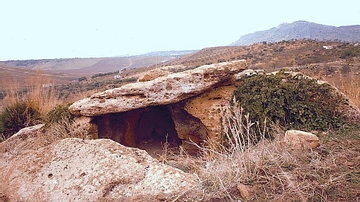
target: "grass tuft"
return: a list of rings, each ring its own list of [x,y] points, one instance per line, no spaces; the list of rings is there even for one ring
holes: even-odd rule
[[[2,100],[2,104],[4,108],[0,115],[0,132],[3,137],[8,138],[23,128],[37,124],[42,123],[47,119],[48,112],[52,110],[57,104],[62,102],[62,100],[59,100],[51,83],[50,79],[39,72],[33,76],[29,76],[25,82],[24,80],[24,84],[31,83],[31,85],[19,87],[19,84],[14,83],[14,85],[9,83],[10,86],[16,86],[13,88],[9,88],[6,94],[6,97]]]

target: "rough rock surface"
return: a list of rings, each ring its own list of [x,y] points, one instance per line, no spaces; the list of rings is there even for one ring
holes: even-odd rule
[[[213,87],[220,82],[228,79],[231,75],[246,69],[246,60],[237,60],[239,61],[226,62],[215,64],[202,66],[195,69],[189,70],[182,72],[170,74],[150,81],[133,83],[118,88],[112,89],[99,93],[95,94],[90,97],[76,102],[70,106],[69,110],[75,115],[90,116],[97,116],[112,113],[117,113],[150,106],[165,105],[178,102],[199,94]]]
[[[164,68],[160,68],[152,70],[141,76],[138,80],[138,82],[144,82],[152,80],[159,77],[165,76],[171,73],[171,72],[168,71],[163,69]]]
[[[15,155],[10,152],[0,152],[0,196],[11,201],[170,201],[177,200],[196,201],[201,199],[202,195],[200,182],[196,176],[160,163],[149,156],[145,151],[134,148],[125,147],[111,140],[83,140],[75,138],[71,138],[58,141],[48,146],[37,149],[23,151]]]
[[[87,117],[81,116],[83,117],[78,117],[77,116],[76,121],[73,125],[72,137],[82,137],[85,139],[97,139],[98,137],[98,130],[97,125],[91,123],[92,119],[91,117]]]
[[[39,139],[40,133],[40,129],[45,125],[43,124],[38,124],[38,125],[27,127],[22,129],[16,133],[6,140],[6,145],[5,142],[0,144],[0,153],[11,151],[14,154],[21,152],[25,149],[25,150],[30,149],[34,149],[45,145],[47,144],[43,142],[45,141],[38,141]]]
[[[190,150],[196,149],[196,146],[192,143],[197,143],[195,144],[200,145],[208,138],[208,131],[205,125],[198,118],[191,115],[185,110],[183,109],[184,107],[179,104],[175,104],[170,106],[169,105],[171,115],[174,122],[175,128],[177,132],[178,137],[183,140],[182,145],[183,148],[189,151]]]
[[[264,70],[260,69],[255,70],[251,69],[247,69],[234,75],[234,79],[237,80],[239,80],[245,77],[245,76],[249,76],[257,74],[263,74],[264,72]]]
[[[285,132],[284,142],[288,144],[293,148],[296,149],[306,148],[309,149],[317,148],[316,147],[320,146],[320,142],[318,137],[315,135],[314,134],[298,130],[289,130]]]
[[[190,114],[199,119],[205,125],[208,132],[208,137],[213,141],[218,141],[219,135],[221,132],[221,124],[220,120],[221,116],[221,107],[228,104],[232,98],[233,92],[236,88],[232,85],[224,85],[226,86],[221,86],[194,98],[190,100],[186,103],[185,110]]]

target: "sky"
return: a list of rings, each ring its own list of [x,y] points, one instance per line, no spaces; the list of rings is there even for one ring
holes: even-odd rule
[[[237,40],[243,35],[275,27],[282,23],[289,23],[300,20],[335,26],[352,25],[360,25],[360,0],[344,0],[340,1],[330,0],[245,0],[105,0],[0,0],[0,61],[10,60],[88,57],[107,57],[142,54],[154,51],[177,50],[191,50],[209,47],[228,45]]]

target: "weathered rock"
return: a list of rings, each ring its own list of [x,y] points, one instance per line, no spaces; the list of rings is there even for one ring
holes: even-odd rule
[[[246,76],[249,76],[257,74],[263,74],[264,72],[264,70],[262,69],[256,69],[258,70],[251,69],[247,69],[243,71],[236,74],[234,74],[234,79],[237,80],[241,79]]]
[[[182,145],[183,148],[188,150],[193,150],[197,148],[194,144],[201,145],[203,144],[206,139],[207,141],[208,135],[208,131],[204,124],[197,118],[191,115],[186,111],[185,111],[183,106],[179,103],[180,104],[176,104],[169,106],[170,112],[179,138],[183,140]]]
[[[213,141],[219,141],[219,135],[221,132],[221,124],[220,120],[221,116],[221,107],[228,104],[232,98],[233,92],[236,88],[232,85],[224,85],[226,86],[221,86],[203,94],[196,97],[190,100],[186,103],[185,110],[190,114],[199,119],[206,127],[208,134],[209,139]]]
[[[38,132],[44,125],[45,124],[39,124],[37,125],[31,126],[23,128],[13,135],[6,140],[9,141],[14,141],[18,140],[22,141],[28,139],[28,138],[36,136]]]
[[[71,105],[69,109],[74,115],[91,116],[98,116],[103,114],[116,113],[152,106],[165,105],[178,102],[199,94],[213,87],[220,82],[230,78],[233,74],[241,71],[246,68],[246,60],[240,60],[238,61],[226,62],[222,63],[202,66],[195,69],[177,73],[170,74],[147,82],[140,82],[128,84],[119,88],[112,89],[99,93],[97,93],[88,98],[78,101]]]
[[[196,201],[200,199],[202,195],[200,182],[195,175],[185,173],[177,169],[160,163],[148,155],[145,151],[134,148],[125,147],[111,140],[83,140],[75,138],[69,138],[54,143],[48,146],[37,149],[27,150],[14,156],[10,152],[0,153],[0,194],[11,201],[146,201],[170,201],[177,200]]]
[[[45,124],[38,124],[38,125],[27,127],[22,129],[13,135],[5,141],[4,142],[0,144],[0,153],[10,151],[11,149],[12,153],[18,153],[24,151],[22,150],[38,148],[45,145],[44,141],[38,141],[39,132],[40,130],[44,125]]]
[[[315,135],[311,133],[306,132],[297,130],[289,130],[285,132],[284,142],[288,144],[293,148],[296,149],[304,148],[311,149],[320,146],[320,142],[318,137]]]
[[[81,116],[83,117],[76,117],[76,120],[72,126],[71,136],[74,137],[82,137],[85,139],[97,139],[98,137],[98,129],[96,124],[91,123],[92,119],[91,117],[87,117]]]
[[[208,139],[208,125],[211,130],[211,134],[217,133],[220,129],[215,130],[211,127],[218,127],[211,121],[220,117],[209,118],[214,111],[212,102],[219,102],[218,98],[211,98],[206,102],[209,106],[202,105],[198,106],[191,99],[222,85],[228,85],[232,80],[232,75],[245,69],[247,63],[243,60],[235,61],[203,66],[191,70],[187,70],[179,73],[169,73],[176,72],[178,68],[184,68],[184,66],[176,67],[164,67],[143,74],[141,81],[145,81],[130,84],[114,89],[95,94],[89,98],[76,102],[69,108],[71,112],[79,117],[75,120],[76,131],[82,132],[88,130],[91,137],[106,138],[114,140],[126,146],[137,147],[143,142],[151,142],[155,141],[162,144],[167,141],[173,145],[181,145],[185,149],[194,149],[193,145],[185,143],[194,142],[199,145]],[[192,106],[207,108],[197,111],[212,110],[204,115],[200,115],[191,110],[185,109],[186,103],[190,101]]]
[[[156,78],[160,77],[165,76],[171,73],[172,72],[167,71],[162,68],[160,68],[152,70],[141,76],[138,80],[140,82],[144,82],[154,80]]]

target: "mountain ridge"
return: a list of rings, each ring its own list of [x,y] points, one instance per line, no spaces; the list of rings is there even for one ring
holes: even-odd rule
[[[336,40],[350,42],[360,42],[360,25],[355,25],[339,26],[339,27],[328,25],[319,24],[312,22],[302,21],[296,21],[292,23],[283,23],[275,27],[271,28],[267,30],[259,31],[241,36],[238,40],[229,45],[234,46],[244,46],[264,42],[279,42],[283,40],[292,40],[311,39],[323,41],[328,40],[332,41]]]

